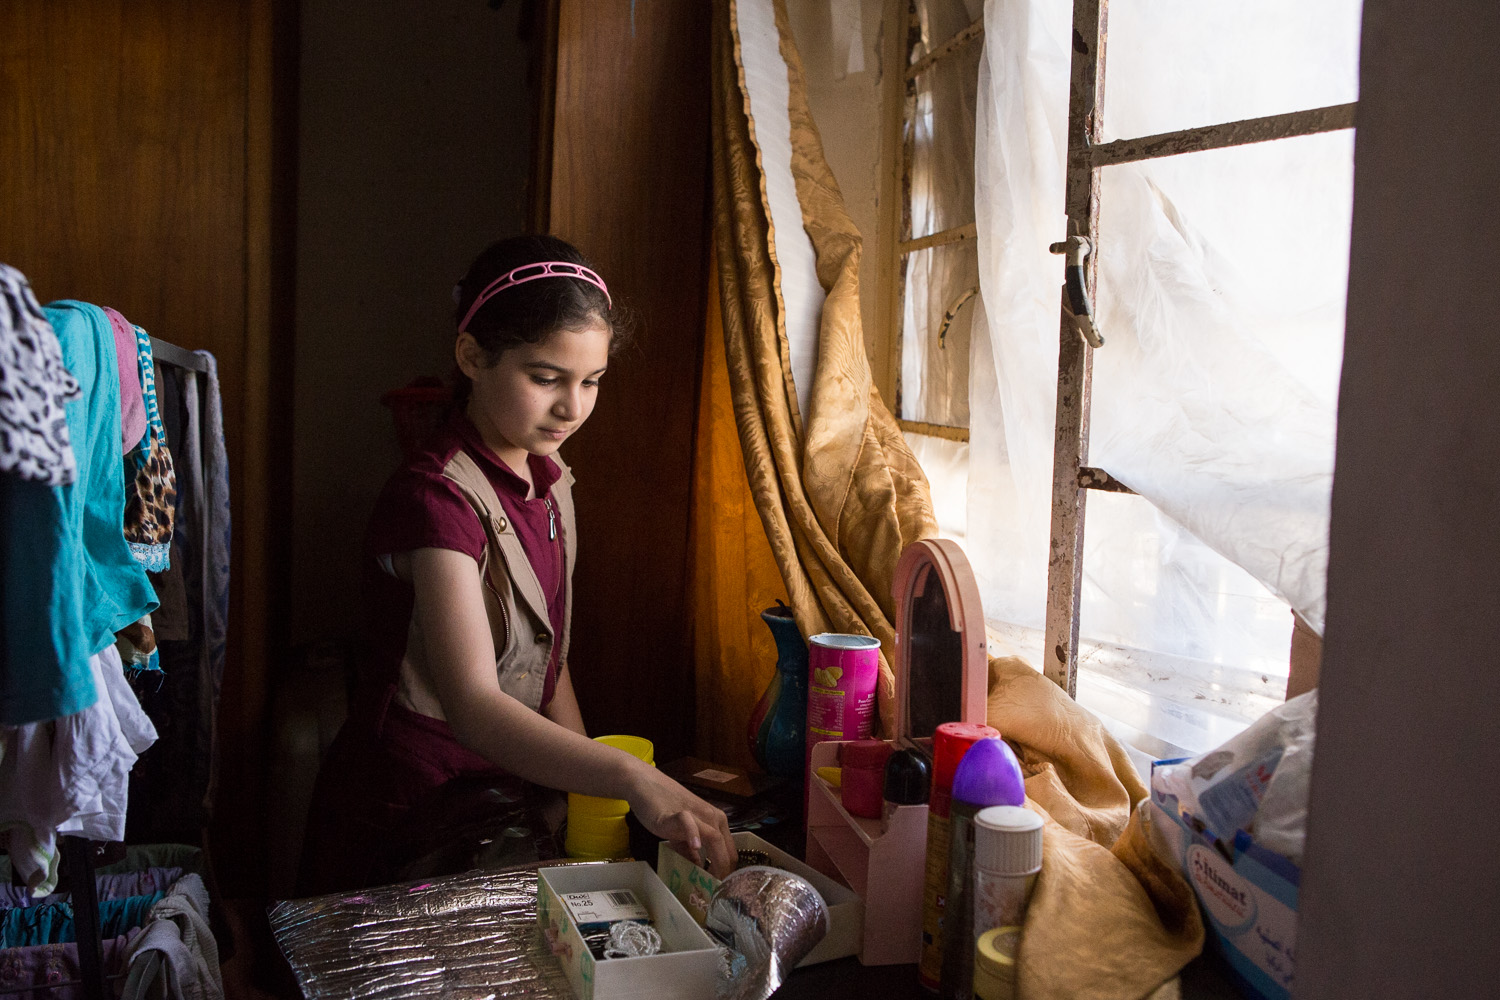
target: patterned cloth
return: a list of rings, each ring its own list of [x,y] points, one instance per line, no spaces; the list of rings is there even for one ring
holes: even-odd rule
[[[75,481],[77,470],[64,404],[82,398],[80,383],[64,366],[60,343],[23,274],[8,265],[0,264],[0,470],[50,486],[63,486]]]
[[[44,997],[48,1000],[80,1000],[88,995],[83,985],[78,982],[82,977],[77,944],[67,943],[8,949],[0,952],[0,994],[19,997]],[[125,952],[132,941],[142,933],[137,927],[118,937],[103,940],[103,968],[106,975],[114,975],[125,967]],[[36,993],[26,993],[24,987],[35,987]]]
[[[135,352],[139,360],[139,375],[147,418],[146,429],[138,447],[126,454],[126,502],[124,516],[124,534],[137,561],[152,572],[163,572],[168,568],[176,497],[176,476],[158,405],[150,336],[140,326],[134,326]]]

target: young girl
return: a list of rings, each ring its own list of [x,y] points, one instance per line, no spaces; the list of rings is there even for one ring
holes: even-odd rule
[[[393,845],[428,820],[427,811],[464,778],[492,782],[510,777],[548,788],[625,800],[645,827],[722,876],[731,869],[734,850],[725,815],[642,761],[586,737],[567,657],[575,544],[570,471],[555,453],[592,412],[610,354],[623,339],[607,286],[571,245],[553,237],[520,237],[498,242],[479,255],[457,289],[455,356],[460,374],[453,416],[390,480],[376,505],[369,538],[372,554],[389,575],[410,587],[414,611],[398,627],[328,755],[315,790],[299,889],[305,893],[340,890],[390,878],[401,870]]]

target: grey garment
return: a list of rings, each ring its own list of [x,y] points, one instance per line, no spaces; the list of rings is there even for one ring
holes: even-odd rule
[[[206,552],[204,614],[205,648],[208,659],[207,666],[212,684],[209,696],[213,707],[217,705],[225,665],[228,613],[229,609],[231,514],[227,452],[224,436],[222,405],[216,360],[212,354],[202,350],[194,352],[207,363],[202,399],[204,464],[206,484]]]
[[[189,873],[178,880],[164,898],[152,908],[151,917],[140,934],[131,941],[125,955],[128,969],[121,1000],[223,1000],[224,995],[217,945],[208,924],[209,896],[200,877]]]
[[[216,360],[210,352],[200,350],[194,353],[206,362],[203,395],[203,456],[206,482],[205,559],[203,587],[203,666],[207,682],[199,689],[199,718],[206,720],[209,728],[208,783],[202,800],[206,811],[214,797],[218,780],[217,737],[217,708],[226,661],[230,586],[231,509],[227,452],[224,436],[222,405]]]

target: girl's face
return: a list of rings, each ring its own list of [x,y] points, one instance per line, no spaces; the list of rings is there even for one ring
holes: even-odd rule
[[[455,348],[458,365],[474,386],[466,411],[485,441],[508,466],[528,480],[526,454],[549,456],[589,417],[595,405],[599,381],[607,366],[611,335],[609,328],[598,320],[579,330],[558,330],[538,344],[522,344],[505,350],[492,366],[477,341],[468,333],[460,334]]]

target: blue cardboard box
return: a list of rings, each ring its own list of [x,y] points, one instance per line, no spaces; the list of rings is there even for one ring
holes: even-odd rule
[[[1289,1000],[1294,973],[1296,924],[1300,869],[1287,858],[1257,845],[1246,831],[1236,831],[1232,837],[1219,837],[1181,806],[1176,796],[1161,790],[1153,779],[1148,816],[1156,844],[1172,852],[1199,900],[1209,940],[1223,956],[1242,990],[1264,1000]],[[1156,767],[1180,762],[1166,759],[1153,764],[1153,778]]]

